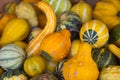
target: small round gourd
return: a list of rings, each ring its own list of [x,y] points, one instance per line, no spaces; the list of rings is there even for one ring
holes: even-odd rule
[[[68,29],[70,31],[71,35],[71,40],[78,39],[79,39],[79,31],[82,25],[82,22],[79,16],[79,14],[78,16],[75,12],[67,11],[65,12],[63,12],[59,17],[58,15],[58,19],[56,31],[59,31],[63,29]]]
[[[108,29],[104,23],[98,20],[92,20],[90,21],[89,21],[82,25],[79,35],[80,35],[80,38],[82,42],[86,42],[90,44],[92,47],[93,48],[98,48],[104,46],[107,42],[109,37],[109,33]]]
[[[0,80],[28,80],[28,79],[24,71],[20,70],[10,70],[5,72],[0,76]]]
[[[65,11],[69,11],[71,7],[71,3],[70,0],[42,0],[50,4],[54,10],[54,12],[55,12],[57,16],[61,14],[61,13]]]
[[[103,47],[104,48],[97,48],[92,50],[92,56],[95,62],[96,62],[99,69],[99,70],[103,70],[101,69],[104,68],[110,65],[116,65],[117,61],[116,62],[116,58],[107,48]]]
[[[5,46],[0,49],[0,66],[5,70],[13,69],[17,69],[21,67],[25,58],[25,54],[23,50],[23,49],[18,46],[14,44],[9,44]]]

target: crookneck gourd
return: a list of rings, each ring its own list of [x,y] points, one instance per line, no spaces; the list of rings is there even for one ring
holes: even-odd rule
[[[107,26],[102,22],[98,20],[93,20],[89,21],[82,25],[81,29],[79,35],[80,33],[80,38],[82,42],[86,42],[89,43],[92,47],[93,48],[99,48],[105,45],[108,40],[109,36],[109,34]]]
[[[30,41],[26,50],[27,54],[27,56],[33,55],[34,54],[38,54],[40,50],[39,51],[40,45],[45,36],[49,34],[54,32],[56,27],[56,16],[53,9],[52,8],[49,4],[43,1],[41,1],[37,3],[38,8],[42,10],[46,15],[47,20],[46,25],[42,31],[36,36],[35,37],[35,38]]]
[[[66,80],[97,80],[99,72],[96,64],[92,58],[91,53],[92,48],[91,47],[88,43],[82,43],[79,48],[79,50],[77,54],[78,55],[76,55],[70,59],[66,62],[65,62],[62,71],[63,69],[63,75],[65,79]]]
[[[112,0],[107,1],[109,0],[105,0],[101,1],[97,2],[97,3],[94,9],[93,14],[94,18],[102,21],[108,26],[109,30],[111,30],[115,25],[120,24],[120,9],[117,7],[118,6],[111,1],[117,1],[120,3],[120,1],[116,0],[114,0],[110,1]]]
[[[43,56],[45,55],[49,55],[52,59],[54,61],[58,62],[64,59],[68,54],[70,50],[71,44],[70,36],[70,32],[66,29],[61,30],[60,32],[56,32],[48,35],[44,38],[42,42],[41,41],[40,51]],[[49,56],[44,56],[47,57]]]

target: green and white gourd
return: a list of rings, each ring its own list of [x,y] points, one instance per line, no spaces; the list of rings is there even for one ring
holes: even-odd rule
[[[115,60],[117,59],[116,56],[113,55],[108,49],[104,47],[105,48],[97,48],[92,50],[92,56],[94,60],[97,64],[99,70],[103,70],[102,69],[111,65],[116,65],[117,61]]]
[[[71,7],[71,3],[70,0],[42,0],[46,2],[47,2],[51,5],[55,12],[57,16],[63,12],[65,11],[69,11]]]
[[[79,39],[79,32],[82,25],[82,21],[78,15],[79,14],[77,14],[74,12],[68,11],[63,12],[59,17],[58,15],[57,24],[56,31],[61,31],[63,29],[68,29],[70,31],[71,35],[71,40],[78,39]]]
[[[12,70],[17,69],[21,67],[25,58],[25,53],[22,48],[21,48],[18,46],[14,44],[9,44],[5,46],[0,49],[0,66],[5,70]]]

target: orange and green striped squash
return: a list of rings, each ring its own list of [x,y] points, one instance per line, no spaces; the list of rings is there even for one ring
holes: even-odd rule
[[[37,3],[38,8],[42,10],[46,15],[47,20],[46,24],[44,28],[35,38],[30,41],[26,50],[27,54],[27,56],[38,54],[40,50],[39,51],[40,45],[45,36],[49,34],[54,32],[56,27],[56,15],[54,11],[51,6],[47,3],[43,1],[41,1]]]
[[[109,36],[109,34],[107,26],[102,22],[98,20],[93,20],[89,21],[82,25],[81,29],[79,35],[80,33],[80,38],[82,42],[86,42],[90,44],[92,47],[93,48],[98,48],[104,46],[108,40]]]

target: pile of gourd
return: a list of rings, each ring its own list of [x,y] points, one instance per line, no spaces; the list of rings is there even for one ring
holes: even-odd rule
[[[96,3],[94,7],[91,7],[91,5],[83,0],[79,0],[79,2],[75,3],[76,0],[22,0],[20,3],[12,2],[5,5],[4,10],[0,15],[0,80],[120,80],[120,22],[120,0],[100,0]]]

